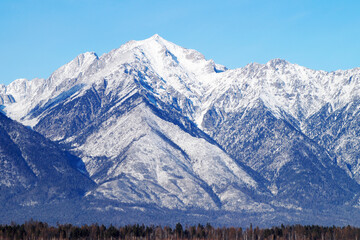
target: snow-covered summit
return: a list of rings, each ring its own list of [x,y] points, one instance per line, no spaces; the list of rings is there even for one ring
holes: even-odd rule
[[[288,64],[289,64],[289,62],[283,59],[278,58],[274,58],[276,59],[273,59],[267,62],[266,65],[273,67],[273,68],[284,67]]]
[[[357,69],[343,71],[329,72],[312,70],[280,59],[274,59],[264,64],[253,63],[241,68],[227,71],[220,77],[223,79],[211,94],[217,98],[221,95],[229,95],[232,89],[236,89],[237,97],[231,102],[230,110],[237,107],[241,108],[245,106],[254,99],[262,99],[274,113],[279,114],[282,110],[289,114],[300,122],[320,109],[324,104],[329,103],[336,109],[341,107],[360,96],[360,92],[358,87],[359,81],[360,71]],[[217,102],[214,98],[213,102]]]
[[[200,106],[200,99],[210,87],[211,80],[218,73],[226,71],[225,67],[219,64],[215,64],[213,60],[206,60],[202,54],[192,49],[186,49],[170,42],[162,38],[157,34],[145,40],[139,41],[131,41],[126,43],[119,48],[104,54],[100,57],[94,52],[89,52],[81,54],[71,61],[58,69],[47,79],[29,81],[25,80],[18,80],[3,88],[5,93],[14,96],[15,103],[11,104],[6,104],[5,110],[10,117],[19,120],[29,114],[29,111],[36,106],[45,104],[48,100],[56,97],[62,94],[68,95],[90,87],[94,84],[98,84],[105,79],[109,80],[108,91],[114,91],[123,79],[124,72],[131,72],[135,78],[139,78],[139,73],[145,78],[140,80],[152,88],[152,91],[162,99],[172,99],[171,94],[182,95],[194,102],[196,106]],[[31,123],[36,125],[36,119]]]
[[[358,137],[356,121],[357,104],[348,104],[359,98],[359,69],[330,72],[312,70],[280,59],[274,59],[264,64],[252,63],[237,69],[228,69],[209,60],[195,50],[184,48],[155,35],[142,41],[130,41],[100,57],[92,52],[82,54],[58,69],[48,79],[17,80],[7,86],[0,86],[2,109],[10,117],[28,125],[50,139],[56,141],[72,151],[83,160],[91,178],[97,183],[97,188],[85,194],[89,198],[133,204],[151,204],[172,209],[198,209],[272,211],[274,206],[299,209],[314,204],[335,204],[347,202],[358,193],[357,184],[336,165],[333,156],[336,152],[326,152],[327,148],[314,138],[323,134],[326,144],[331,141],[333,146],[343,146],[344,163],[355,162],[350,168],[357,163],[357,150],[348,151],[349,146],[357,146],[357,142],[332,141],[340,133],[347,131],[352,134],[344,136],[352,141]],[[318,130],[318,119],[324,115],[333,117],[322,121],[322,125],[332,125],[331,132],[324,127]],[[327,124],[332,118],[339,119],[334,125]],[[341,132],[339,126],[345,129]]]
[[[317,71],[293,64],[281,59],[274,59],[264,64],[253,63],[241,68],[229,70],[225,67],[205,58],[202,54],[195,50],[181,47],[155,34],[150,38],[139,41],[130,41],[115,49],[99,57],[93,51],[81,54],[67,64],[59,68],[47,80],[39,79],[30,81],[24,80],[17,80],[7,86],[2,86],[2,98],[7,100],[10,95],[13,101],[3,101],[9,116],[19,120],[29,114],[30,110],[36,106],[44,104],[49,100],[60,95],[72,95],[82,90],[101,83],[106,78],[108,82],[108,91],[116,92],[117,87],[126,80],[131,85],[131,79],[138,79],[146,90],[162,101],[172,104],[174,98],[178,99],[176,104],[182,109],[187,116],[201,126],[202,116],[211,107],[217,105],[228,111],[244,108],[255,99],[262,99],[269,108],[280,117],[282,112],[286,112],[300,122],[318,110],[326,103],[330,103],[335,110],[343,106],[348,102],[360,97],[359,82],[360,69],[342,70],[333,72]],[[32,120],[33,125],[38,121]],[[221,100],[226,96],[226,101]]]

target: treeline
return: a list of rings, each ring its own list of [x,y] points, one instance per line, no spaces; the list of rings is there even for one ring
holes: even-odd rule
[[[56,226],[50,226],[45,223],[32,220],[21,225],[13,223],[9,225],[0,225],[0,240],[11,240],[24,239],[28,240],[77,239],[91,240],[108,239],[114,240],[117,239],[212,239],[226,240],[230,239],[243,240],[280,240],[284,239],[289,240],[348,240],[358,240],[360,235],[360,228],[350,227],[352,226],[342,227],[337,227],[305,226],[299,225],[275,227],[264,229],[250,227],[245,229],[232,227],[228,227],[216,228],[208,224],[204,226],[200,224],[196,226],[183,226],[179,223],[173,228],[169,227],[136,225],[128,225],[120,227],[107,226],[95,224],[91,225],[76,226],[69,224],[59,224]]]

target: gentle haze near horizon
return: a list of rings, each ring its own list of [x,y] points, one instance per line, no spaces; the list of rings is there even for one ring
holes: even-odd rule
[[[275,58],[280,58],[309,68],[329,71],[359,67],[360,43],[360,24],[360,1],[268,1],[264,0],[252,1],[248,0],[236,1],[229,0],[219,1],[171,1],[87,0],[1,0],[0,5],[0,51],[3,55],[0,59],[0,83],[7,84],[18,78],[46,78],[56,69],[75,58],[78,54],[89,51],[93,51],[100,55],[120,46],[130,40],[143,40],[157,33],[164,38],[183,47],[195,49],[204,54],[207,59],[211,59],[230,68],[242,67],[251,62],[264,63]]]

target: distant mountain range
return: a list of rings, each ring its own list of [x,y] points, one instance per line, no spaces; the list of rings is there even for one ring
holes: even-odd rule
[[[56,209],[63,209],[60,221],[79,222],[105,220],[110,223],[142,222],[146,223],[207,221],[219,224],[233,224],[246,217],[248,222],[270,225],[277,223],[351,224],[360,225],[360,88],[360,68],[336,72],[315,71],[276,58],[265,64],[252,63],[242,68],[232,70],[206,59],[198,51],[182,48],[155,35],[143,41],[131,41],[100,57],[93,53],[84,53],[57,70],[47,79],[19,79],[6,86],[0,84],[0,139],[0,190],[0,203],[7,212],[0,216],[0,221],[21,220],[35,216],[42,220],[57,221]]]

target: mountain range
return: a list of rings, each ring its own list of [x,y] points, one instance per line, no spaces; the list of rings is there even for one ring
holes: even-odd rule
[[[234,224],[240,221],[271,225],[275,223],[360,224],[359,209],[360,205],[360,68],[330,72],[312,70],[280,59],[274,59],[265,64],[251,63],[242,68],[229,69],[206,58],[199,52],[181,47],[155,35],[143,41],[129,41],[119,48],[100,56],[92,52],[82,54],[58,69],[48,79],[18,79],[6,86],[0,84],[0,122],[1,146],[0,203],[7,213],[0,217],[0,221],[22,220],[33,216],[53,222],[57,220],[79,222],[105,220],[110,223],[123,223],[135,221],[149,222],[206,221],[222,224]],[[63,215],[49,214],[63,208]]]

